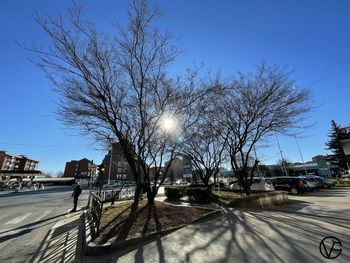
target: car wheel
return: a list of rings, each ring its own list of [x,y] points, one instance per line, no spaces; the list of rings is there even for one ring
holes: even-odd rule
[[[291,191],[291,192],[293,195],[297,195],[298,194],[298,190],[296,188],[292,188]]]

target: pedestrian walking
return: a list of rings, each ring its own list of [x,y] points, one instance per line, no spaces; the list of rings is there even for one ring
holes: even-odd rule
[[[81,194],[82,190],[82,188],[81,188],[79,183],[77,182],[75,182],[75,185],[74,190],[72,194],[72,197],[74,197],[74,206],[72,210],[69,212],[74,212],[76,211],[79,195]]]

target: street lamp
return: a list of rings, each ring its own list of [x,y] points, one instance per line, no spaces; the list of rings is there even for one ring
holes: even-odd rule
[[[109,165],[108,176],[108,185],[110,185],[110,180],[112,167],[113,157],[113,144],[111,144],[111,152]]]
[[[278,146],[280,153],[282,161],[283,169],[285,176],[286,176],[288,175],[286,169],[284,160],[282,152],[280,145],[279,140],[277,136],[277,133],[275,132],[276,139],[278,144]]]
[[[305,173],[306,176],[308,174],[307,171],[306,167],[302,154],[298,141],[296,136],[295,135],[295,139],[299,152],[303,165]]]

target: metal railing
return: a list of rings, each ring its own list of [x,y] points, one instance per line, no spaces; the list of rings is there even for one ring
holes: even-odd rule
[[[103,203],[104,202],[112,202],[117,200],[121,200],[131,198],[134,196],[135,192],[135,188],[134,187],[130,187],[128,188],[122,188],[110,190],[105,190],[100,192],[99,195],[99,196]]]
[[[91,215],[93,227],[93,234],[96,236],[100,235],[99,234],[100,221],[101,219],[103,207],[103,203],[101,199],[96,193],[92,192],[90,192],[88,203],[90,215]]]
[[[103,207],[103,203],[108,202],[112,202],[112,203],[117,200],[122,200],[126,199],[131,198],[134,196],[135,192],[135,188],[130,188],[109,190],[105,190],[100,192],[95,191],[97,192],[90,191],[90,193],[88,201],[88,205],[89,211],[92,219],[93,231],[93,235],[98,237],[99,233],[100,224],[102,213]]]

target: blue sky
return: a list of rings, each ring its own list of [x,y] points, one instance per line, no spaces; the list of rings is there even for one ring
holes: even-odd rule
[[[309,160],[313,156],[325,153],[324,146],[332,119],[343,125],[350,124],[349,116],[350,80],[350,15],[350,1],[299,0],[289,1],[267,0],[215,1],[192,0],[158,1],[165,15],[159,21],[159,27],[171,33],[184,53],[170,69],[175,72],[180,72],[193,65],[203,63],[205,70],[220,71],[224,77],[239,71],[253,71],[255,66],[265,59],[269,63],[288,67],[297,86],[309,88],[312,92],[311,106],[315,107],[309,117],[308,122],[314,124],[312,128],[302,131],[299,143],[305,160]],[[64,127],[56,120],[55,111],[57,98],[43,72],[28,60],[33,56],[15,43],[16,41],[28,45],[35,44],[44,45],[48,44],[48,39],[33,19],[35,12],[45,15],[54,15],[61,11],[65,11],[72,1],[35,0],[31,1],[3,0],[0,4],[0,58],[1,64],[0,105],[1,109],[0,126],[0,150],[6,150],[15,154],[25,154],[40,161],[39,168],[47,172],[56,172],[64,169],[65,162],[74,159],[89,158],[98,163],[104,158],[105,150],[88,138],[80,136],[78,132]],[[125,22],[126,16],[125,11],[126,1],[117,0],[99,1],[77,1],[76,2],[83,5],[85,17],[95,22],[99,30],[109,33],[113,30],[112,22]],[[284,157],[292,161],[301,161],[294,138],[279,136]],[[272,138],[268,147],[257,149],[259,156],[265,164],[272,164],[280,158],[276,141]]]

